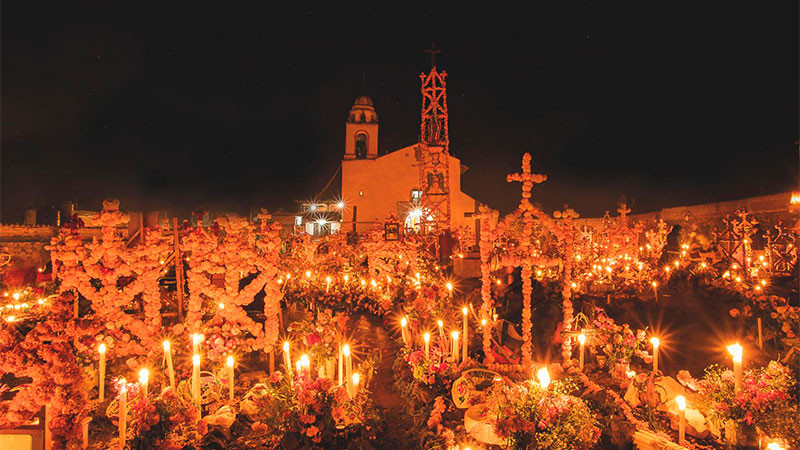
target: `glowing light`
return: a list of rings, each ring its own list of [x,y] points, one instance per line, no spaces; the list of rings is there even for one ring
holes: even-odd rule
[[[19,300],[20,296],[20,294],[18,293],[14,293],[12,297],[16,300]]]
[[[462,312],[465,317],[468,313],[468,309],[466,306],[462,308]]]
[[[349,279],[349,275],[345,274],[343,277],[343,279],[346,283]]]
[[[780,444],[776,442],[772,442],[767,445],[767,450],[785,450],[785,447],[784,447]]]
[[[228,356],[226,360],[226,365],[231,368],[234,367],[234,357],[232,356]]]
[[[496,279],[496,284],[498,285],[502,285],[502,283],[500,279],[498,279],[497,281]]]
[[[107,348],[105,343],[101,343],[98,347],[98,353],[102,354],[106,353]]]
[[[407,325],[407,320],[404,316],[400,321],[401,327],[406,327]]]
[[[636,373],[637,372],[628,370],[627,372],[626,370],[626,375],[630,380],[630,378],[634,378],[636,375]]]
[[[686,409],[686,400],[684,396],[683,396],[678,395],[675,399],[676,402],[680,410],[682,411]]]
[[[487,322],[487,320],[485,319],[481,319],[481,326],[484,327],[486,326]]]
[[[430,333],[426,332],[423,336],[423,339],[426,344],[429,343],[430,339]]]
[[[342,348],[343,355],[347,357],[351,356],[350,355],[350,348],[348,344],[345,344]]]
[[[44,299],[41,299],[41,298],[37,300],[37,302],[40,306],[41,305],[44,303]]]
[[[346,202],[340,201],[336,203],[337,209],[341,210],[345,208],[345,203]]]
[[[192,335],[193,344],[197,345],[197,344],[201,343],[204,337],[203,336],[203,335],[195,333],[195,334]]]
[[[312,203],[312,204],[309,205],[308,210],[313,212],[317,210],[317,205]]]
[[[199,366],[200,364],[200,355],[198,354],[194,354],[192,358],[193,365],[195,366]]]
[[[149,377],[149,373],[148,369],[144,368],[140,370],[139,375],[139,383],[144,384],[148,383]]]
[[[15,316],[8,316],[6,319],[7,322],[14,322],[16,320]]]
[[[451,294],[453,289],[453,284],[451,282],[447,282],[446,285],[445,285],[449,292],[450,290]]]
[[[224,309],[224,305],[225,306],[223,303],[219,303],[218,307],[219,307],[220,310]]]
[[[443,326],[443,322],[440,318],[438,321],[437,319],[437,324],[439,328],[442,328]]]
[[[309,278],[311,277],[311,271],[306,271],[305,274],[306,277]]]
[[[308,355],[307,354],[303,354],[300,358],[300,363],[303,368],[308,369],[310,368],[310,360]]]
[[[658,285],[659,284],[655,281],[654,281],[650,284],[654,287],[652,288],[656,288]]]
[[[171,346],[169,341],[165,340],[162,344],[164,351],[166,352],[170,351]]]
[[[284,352],[288,352],[290,349],[290,343],[287,341],[286,340],[283,344],[283,350]]]
[[[580,334],[579,334],[577,338],[580,344],[583,345],[585,344],[586,340],[586,335],[582,333]]]
[[[654,337],[650,339],[650,341],[652,344],[654,348],[658,348],[660,344],[660,339],[656,337]]]
[[[546,367],[542,367],[537,373],[537,378],[542,389],[547,389],[549,385],[551,380],[549,374],[549,373]]]
[[[743,347],[738,343],[730,345],[727,348],[728,351],[732,356],[734,362],[742,362]]]

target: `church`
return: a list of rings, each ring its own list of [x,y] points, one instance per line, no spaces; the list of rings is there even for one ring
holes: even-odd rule
[[[447,134],[446,90],[444,86],[444,72],[437,72],[435,65],[429,74],[422,74],[423,113],[421,123],[421,136],[417,143],[379,155],[378,148],[380,123],[378,114],[371,98],[366,96],[357,97],[346,119],[344,155],[341,165],[341,197],[348,207],[342,218],[342,229],[362,231],[373,229],[376,223],[383,223],[390,214],[396,215],[406,232],[417,232],[429,221],[439,219],[442,226],[455,231],[465,227],[474,228],[474,219],[469,218],[477,208],[476,200],[461,191],[461,176],[468,168],[448,152],[449,138]],[[426,91],[426,87],[435,84],[437,76],[441,82]],[[434,155],[433,159],[425,159],[430,154]]]

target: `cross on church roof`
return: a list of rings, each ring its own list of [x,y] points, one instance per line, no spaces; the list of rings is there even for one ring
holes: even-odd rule
[[[431,48],[426,50],[425,51],[425,52],[430,54],[431,56],[431,65],[432,67],[436,67],[435,59],[435,55],[442,52],[441,51],[440,49],[435,49],[435,46],[433,42],[431,44]]]

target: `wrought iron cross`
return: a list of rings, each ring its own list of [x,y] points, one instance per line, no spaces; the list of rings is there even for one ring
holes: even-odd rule
[[[440,49],[435,49],[435,46],[433,42],[431,44],[431,48],[426,50],[425,51],[425,52],[430,54],[432,63],[431,62],[432,67],[436,67],[435,59],[435,55],[442,52],[441,51]]]

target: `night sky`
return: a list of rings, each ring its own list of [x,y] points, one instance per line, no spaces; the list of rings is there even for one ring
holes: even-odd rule
[[[634,212],[787,191],[798,185],[798,5],[796,1],[741,4],[694,2],[687,4],[639,2],[624,6],[595,2],[560,2],[519,10],[484,1],[479,9],[409,6],[403,10],[336,5],[327,10],[310,7],[283,10],[269,2],[260,10],[230,8],[234,4],[214,2],[212,7],[137,2],[90,5],[75,3],[3,2],[1,70],[1,221],[19,221],[26,206],[76,199],[81,209],[99,209],[103,197],[119,197],[125,210],[164,210],[183,215],[196,208],[246,211],[249,206],[288,207],[320,190],[337,168],[343,154],[345,118],[356,96],[371,95],[381,120],[380,153],[415,143],[419,132],[419,73],[429,69],[430,59],[423,51],[433,42],[443,50],[436,63],[448,73],[451,151],[471,169],[463,177],[463,191],[505,212],[519,201],[519,184],[506,184],[505,175],[518,170],[522,152],[533,153],[534,171],[550,176],[533,194],[548,211],[568,203],[585,217],[600,215],[625,195]]]

